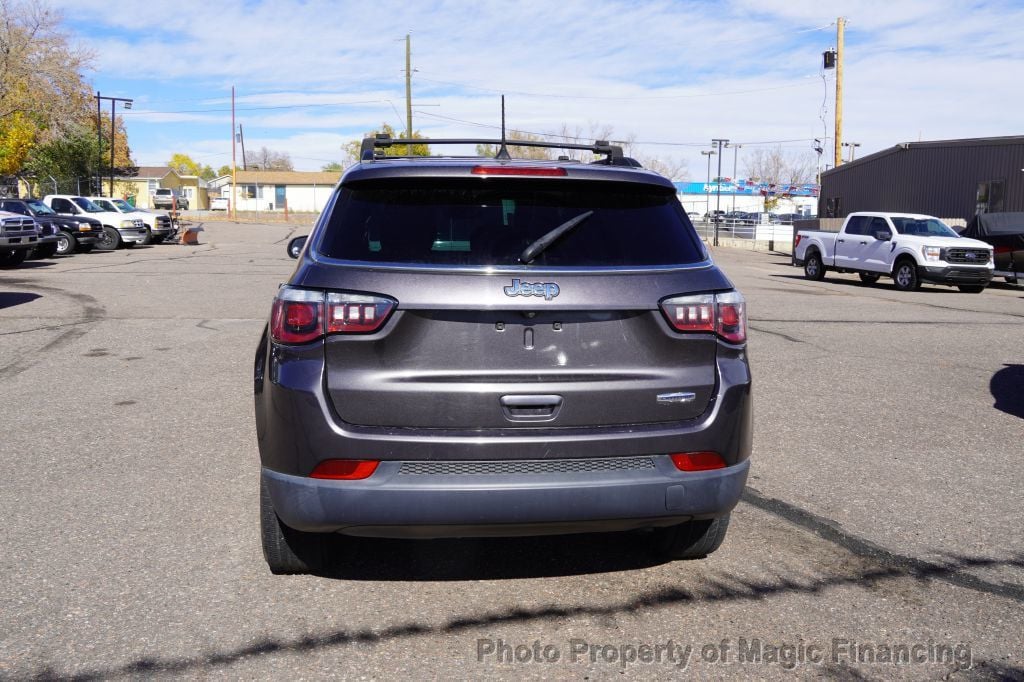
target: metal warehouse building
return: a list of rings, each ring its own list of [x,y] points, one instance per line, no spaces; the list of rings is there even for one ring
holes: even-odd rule
[[[999,137],[903,143],[824,172],[821,181],[818,216],[842,218],[855,211],[885,211],[922,213],[939,217],[968,219],[980,212],[1024,211],[1024,136]]]

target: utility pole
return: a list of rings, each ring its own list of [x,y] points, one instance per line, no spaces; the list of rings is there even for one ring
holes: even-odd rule
[[[701,150],[700,154],[708,156],[707,173],[707,183],[705,188],[706,200],[706,208],[705,217],[706,219],[711,218],[709,205],[710,201],[710,172],[711,156],[717,153],[714,150],[706,151]]]
[[[719,234],[720,218],[721,214],[720,209],[721,187],[721,160],[723,144],[728,144],[729,139],[713,139],[712,143],[717,145],[718,161],[718,167],[716,189],[716,202],[715,229],[714,246],[719,246]]]
[[[836,63],[835,126],[834,167],[838,168],[842,162],[842,112],[843,94],[842,90],[843,74],[843,60],[844,38],[845,18],[839,16],[837,24]]]
[[[101,115],[101,95],[98,90],[95,96],[97,104],[96,117],[97,139],[97,156],[96,179],[95,191],[100,192],[102,184],[102,138]],[[90,186],[90,192],[94,191],[94,187]]]
[[[407,124],[406,139],[412,139],[413,135],[412,112],[411,87],[411,41],[410,34],[407,33],[405,41],[406,43],[406,60],[405,75],[406,97],[406,114]],[[412,147],[411,144],[407,146],[407,155],[412,156]]]
[[[244,141],[244,132],[242,124],[238,124],[238,133],[239,139],[241,146],[243,158],[243,170],[247,170],[247,164],[245,148]]]
[[[235,87],[232,86],[232,167],[232,189],[230,201],[231,216],[232,220],[236,220],[236,206],[237,200],[236,177],[236,129],[235,124]]]

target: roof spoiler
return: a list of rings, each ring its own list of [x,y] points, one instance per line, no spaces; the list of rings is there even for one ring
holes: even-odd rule
[[[377,149],[400,145],[426,144],[431,145],[480,145],[480,144],[515,147],[529,147],[582,150],[588,151],[607,157],[597,162],[612,165],[633,165],[623,162],[629,157],[624,157],[622,147],[603,140],[596,141],[592,144],[577,144],[557,142],[490,139],[438,139],[418,138],[414,139],[392,138],[386,134],[378,134],[374,137],[367,137],[362,140],[360,155],[361,161],[371,161],[380,157],[375,153]]]

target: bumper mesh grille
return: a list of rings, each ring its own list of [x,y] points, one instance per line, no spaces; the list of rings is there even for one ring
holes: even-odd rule
[[[948,250],[946,257],[948,263],[983,265],[988,263],[989,259],[989,252],[983,249],[953,248]]]
[[[399,475],[505,475],[528,474],[583,473],[634,470],[648,470],[656,468],[651,457],[625,457],[619,458],[529,460],[477,461],[438,461],[404,462],[399,470]]]

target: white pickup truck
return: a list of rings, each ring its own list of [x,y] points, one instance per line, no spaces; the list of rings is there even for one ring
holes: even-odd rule
[[[919,214],[876,212],[858,212],[849,215],[838,233],[802,229],[795,237],[794,263],[803,267],[807,279],[822,280],[828,268],[840,272],[857,272],[864,283],[873,284],[882,276],[892,277],[898,290],[914,291],[924,282],[957,286],[962,292],[981,293],[993,277],[994,267],[992,247],[981,241],[961,237],[938,218]]]

